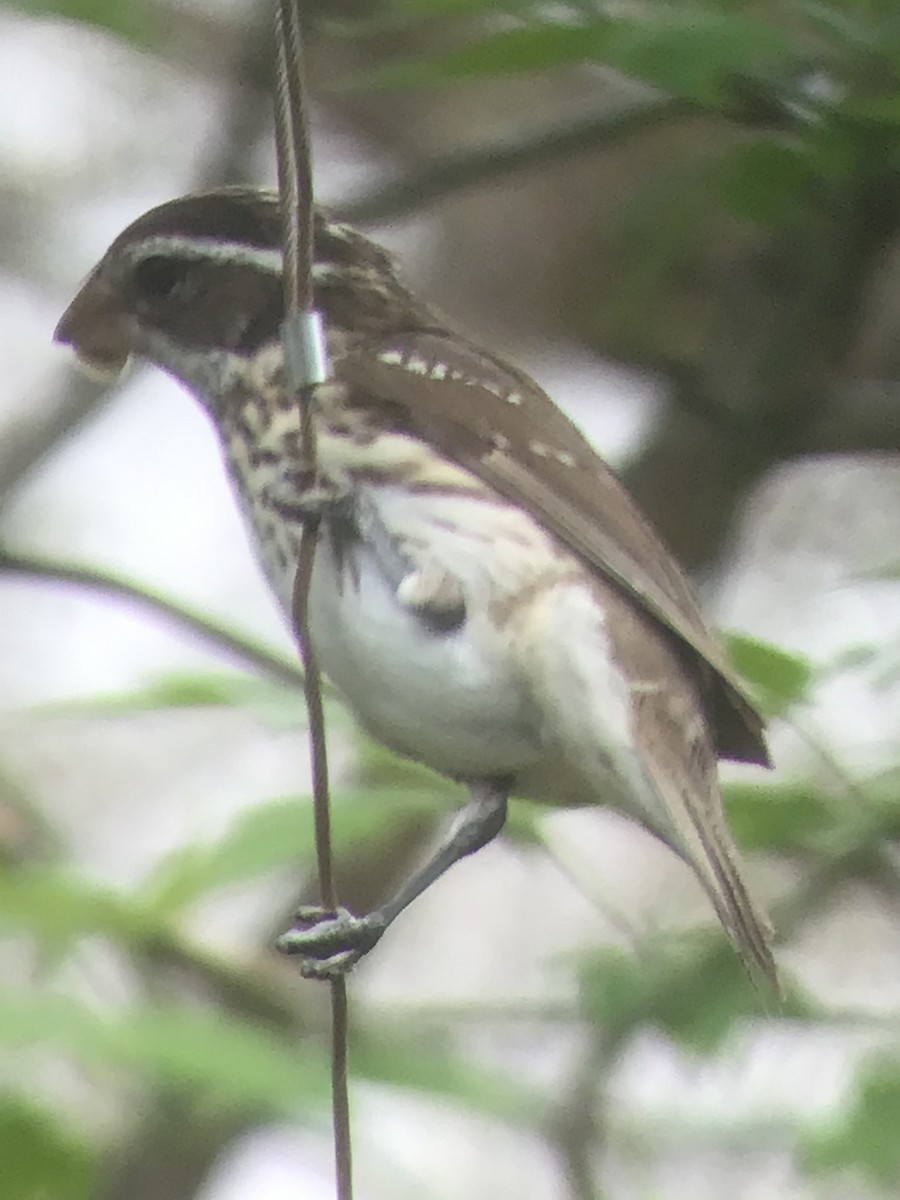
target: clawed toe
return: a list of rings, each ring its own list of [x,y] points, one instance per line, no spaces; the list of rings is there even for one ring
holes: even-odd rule
[[[312,979],[332,979],[345,974],[375,945],[384,930],[384,923],[376,913],[360,918],[343,908],[330,910],[310,905],[299,908],[295,914],[293,928],[279,937],[276,942],[277,949],[287,955],[298,958],[302,976]]]

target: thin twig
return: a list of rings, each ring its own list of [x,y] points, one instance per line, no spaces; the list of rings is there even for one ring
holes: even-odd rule
[[[165,617],[239,659],[254,669],[293,689],[305,682],[303,672],[293,663],[250,636],[212,619],[203,612],[119,574],[26,553],[19,553],[0,548],[0,575],[16,575],[27,579],[65,584],[102,595],[128,600]]]
[[[385,221],[414,212],[433,202],[467,189],[491,185],[519,172],[548,167],[561,159],[614,146],[631,137],[676,121],[694,120],[722,125],[738,131],[789,130],[796,126],[798,117],[762,86],[756,94],[734,82],[730,99],[722,105],[708,106],[669,95],[631,80],[628,92],[634,98],[603,102],[598,111],[528,129],[525,133],[498,139],[475,147],[449,153],[395,179],[379,185],[337,210],[348,221],[363,224]]]
[[[276,142],[283,231],[285,321],[283,328],[286,386],[296,386],[301,416],[301,476],[310,486],[315,481],[317,464],[315,427],[312,416],[316,385],[324,379],[321,327],[315,325],[312,270],[314,217],[312,170],[306,109],[304,101],[301,32],[297,0],[277,0],[277,32]],[[303,529],[293,592],[293,614],[304,670],[311,748],[317,861],[321,901],[325,908],[334,911],[337,906],[331,847],[328,772],[320,673],[310,639],[308,603],[320,518],[308,520]],[[347,1070],[348,1015],[345,979],[339,975],[330,981],[332,1016],[332,1104],[337,1200],[352,1200],[351,1138]],[[292,342],[311,330],[319,337],[314,348],[315,363],[307,360]]]

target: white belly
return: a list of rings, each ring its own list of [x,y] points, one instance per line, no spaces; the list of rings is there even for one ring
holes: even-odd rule
[[[383,527],[402,547],[426,548],[429,560],[450,572],[459,583],[466,605],[466,621],[448,632],[435,631],[418,612],[402,603],[378,553],[364,540],[345,547],[340,572],[331,539],[323,527],[317,548],[309,604],[311,639],[321,667],[375,740],[446,775],[460,779],[512,775],[515,794],[566,806],[600,801],[627,809],[626,794],[634,791],[634,747],[628,726],[628,686],[611,658],[596,597],[573,575],[574,561],[558,553],[545,533],[530,517],[507,506],[492,508],[477,497],[451,499],[444,495],[411,495],[402,489],[381,485],[359,490],[365,502],[374,504]],[[289,621],[299,535],[245,496],[245,511],[255,529],[262,562]],[[518,619],[508,614],[524,598]],[[568,629],[572,638],[558,636],[559,626]]]
[[[514,591],[525,585],[534,569],[531,556],[523,552],[522,537],[507,539],[502,523],[494,541],[486,546],[483,507],[477,498],[453,500],[443,496],[411,496],[401,489],[379,486],[364,490],[366,502],[374,505],[383,528],[401,544],[429,545],[429,557],[459,578],[468,611],[464,623],[448,632],[437,631],[396,597],[396,580],[388,579],[376,553],[363,541],[346,548],[340,572],[330,538],[323,528],[317,549],[309,605],[312,642],[322,669],[344,696],[357,718],[376,740],[445,774],[462,778],[517,773],[534,765],[541,757],[539,714],[506,636],[488,614],[489,595]],[[272,548],[275,528],[265,510],[248,507],[265,568],[286,612],[290,616],[293,567],[282,568]],[[296,563],[296,544],[282,546],[284,562]],[[514,515],[504,519],[519,522],[523,517]]]
[[[538,758],[538,722],[524,687],[497,633],[477,613],[449,633],[430,630],[418,614],[401,605],[372,552],[362,545],[353,549],[355,580],[346,569],[339,577],[330,543],[324,539],[318,550],[310,597],[310,626],[314,648],[324,671],[341,691],[364,726],[377,740],[446,774],[460,776],[513,773]]]

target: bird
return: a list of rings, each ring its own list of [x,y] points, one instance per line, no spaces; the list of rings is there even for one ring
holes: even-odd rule
[[[261,566],[290,623],[301,533],[314,512],[319,523],[308,601],[308,635],[320,666],[373,739],[469,788],[428,859],[382,905],[363,915],[306,906],[279,943],[311,978],[335,978],[368,954],[400,912],[454,863],[491,841],[503,828],[510,796],[561,807],[606,806],[631,819],[666,844],[692,869],[751,976],[777,988],[771,925],[751,894],[721,803],[718,758],[770,766],[764,727],[703,615],[683,571],[616,476],[570,419],[527,374],[459,331],[405,285],[393,257],[361,232],[315,207],[311,283],[326,335],[331,374],[311,397],[317,448],[315,481],[305,471],[299,402],[286,380],[281,328],[284,319],[282,229],[278,192],[256,187],[230,187],[182,196],[146,211],[116,237],[60,319],[54,335],[92,369],[117,376],[132,357],[155,365],[182,383],[209,415]]]

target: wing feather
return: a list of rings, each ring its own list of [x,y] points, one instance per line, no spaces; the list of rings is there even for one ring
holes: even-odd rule
[[[423,438],[509,500],[525,508],[595,572],[614,583],[671,632],[696,665],[719,755],[769,765],[761,719],[745,696],[720,645],[709,630],[683,572],[618,479],[574,425],[530,378],[473,345],[437,332],[414,331],[379,345],[366,345],[342,363],[341,374],[364,404],[375,404],[401,429]]]

